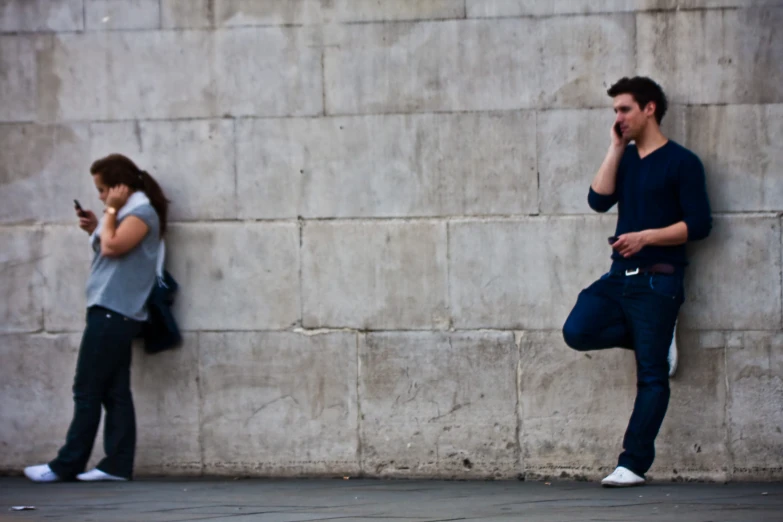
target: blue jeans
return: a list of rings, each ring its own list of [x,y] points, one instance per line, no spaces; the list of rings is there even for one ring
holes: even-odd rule
[[[581,351],[597,350],[614,347],[630,348],[635,354],[637,370],[637,393],[633,411],[623,441],[623,450],[618,464],[642,476],[650,469],[655,456],[654,442],[664,418],[668,405],[670,394],[667,357],[679,309],[684,299],[682,274],[642,274],[626,276],[624,272],[610,272],[581,292],[563,328],[564,339],[571,348]]]
[[[105,473],[131,479],[135,452],[136,435],[135,414],[130,387],[131,345],[142,324],[105,308],[94,306],[87,311],[87,325],[83,335],[78,357],[73,389],[74,403],[74,415],[66,437],[66,442],[49,466],[59,477],[68,480],[83,472],[90,456],[101,417],[101,407],[105,407],[104,444],[106,456],[96,467]]]

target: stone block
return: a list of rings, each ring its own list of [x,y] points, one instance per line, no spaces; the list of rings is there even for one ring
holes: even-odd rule
[[[39,117],[43,120],[94,120],[192,118],[214,116],[218,111],[214,72],[216,59],[213,34],[201,31],[149,31],[141,39],[137,32],[106,32],[66,35],[58,35],[50,49],[40,53],[38,90],[39,100]]]
[[[308,335],[289,332],[248,332],[244,333],[200,333],[199,338],[201,401],[201,423],[204,457],[204,473],[234,476],[238,474],[277,476],[316,475],[339,476],[358,473],[357,341],[355,333],[339,332]]]
[[[178,221],[189,220],[215,220],[236,218],[236,184],[234,142],[234,123],[228,120],[190,120],[182,121],[95,123],[90,126],[92,138],[92,157],[96,159],[111,153],[118,152],[127,155],[141,168],[147,170],[160,184],[170,202],[169,219]]]
[[[73,224],[69,226],[48,226],[44,229],[42,271],[44,281],[42,290],[43,296],[44,329],[48,332],[70,332],[83,331],[86,319],[86,299],[85,290],[94,255],[86,233]]]
[[[36,99],[35,95],[36,83],[36,37],[28,36],[0,36],[0,71],[4,71],[0,78],[0,90],[3,94],[3,100],[0,106],[0,122],[10,122],[33,121],[36,115]]]
[[[3,247],[0,251],[0,295],[4,296],[0,304],[0,332],[33,332],[41,330],[43,326],[43,278],[41,274],[43,230],[36,227],[0,227],[0,243]]]
[[[135,346],[132,373],[132,388],[137,419],[137,453],[135,465],[135,475],[187,475],[200,474],[202,468],[200,432],[199,347],[197,333],[184,333],[182,345],[172,350],[153,355],[145,354],[140,343]]]
[[[89,132],[86,125],[63,125],[45,126],[30,124],[0,125],[0,148],[3,152],[3,160],[0,164],[0,179],[3,185],[0,195],[0,223],[48,222],[76,222],[72,199],[77,198],[85,205],[96,191],[89,171]]]
[[[86,20],[86,30],[91,31],[114,30],[130,29],[134,30],[143,29],[155,29],[160,28],[160,5],[159,0],[85,0],[84,9]]]
[[[275,0],[216,0],[215,5],[215,25],[222,27],[245,26],[298,25],[320,23],[321,19],[321,0],[288,0],[283,2]]]
[[[443,329],[449,325],[447,286],[446,228],[444,224],[432,222],[309,222],[304,225],[302,251],[302,279],[303,325],[307,327],[350,327],[362,329]]]
[[[600,109],[544,111],[537,113],[537,151],[539,178],[540,210],[542,214],[578,214],[593,213],[586,201],[589,187],[608,150],[610,128],[615,118],[611,108]],[[673,140],[684,143],[685,135],[685,107],[672,105],[665,116],[662,125],[663,132]],[[616,206],[610,212],[616,212]]]
[[[17,474],[25,467],[35,463],[47,462],[55,457],[65,438],[73,413],[72,387],[77,356],[81,335],[11,334],[1,334],[0,340],[0,394],[3,399],[3,421],[0,426],[0,470]]]
[[[734,461],[733,478],[741,480],[781,480],[783,476],[783,382],[783,334],[779,332],[736,332],[737,342],[727,350],[729,444]]]
[[[218,104],[220,115],[229,114],[235,116],[301,116],[321,114],[323,110],[323,91],[321,53],[321,46],[313,43],[313,34],[307,30],[294,28],[241,28],[215,33],[218,60],[214,67],[218,81]]]
[[[482,18],[524,16],[582,15],[593,14],[623,12],[675,10],[680,9],[691,9],[737,7],[745,7],[768,4],[770,0],[551,0],[544,2],[537,0],[466,0],[468,17]]]
[[[557,477],[583,479],[598,479],[615,468],[617,456],[622,452],[622,439],[632,412],[636,389],[636,372],[634,355],[630,350],[615,349],[581,353],[567,347],[560,331],[548,332],[522,332],[520,338],[519,403],[521,462],[526,476],[533,478]]]
[[[296,224],[283,223],[247,224],[179,224],[173,225],[167,243],[168,269],[180,285],[174,312],[183,330],[248,330],[285,329],[298,322],[300,317],[299,282],[299,231]]]
[[[638,73],[653,77],[661,84],[670,100],[676,103],[700,104],[783,103],[783,68],[779,67],[783,59],[783,33],[778,29],[783,23],[783,8],[753,8],[752,9],[689,11],[642,13],[637,16]],[[708,133],[716,131],[700,129]]]
[[[364,473],[371,476],[392,477],[511,478],[519,473],[517,434],[515,371],[519,355],[511,332],[485,332],[453,333],[422,332],[418,333],[380,333],[363,335],[360,345],[359,392],[362,418],[361,429],[362,464]]]
[[[454,326],[461,328],[560,329],[576,301],[578,292],[609,270],[611,251],[606,239],[614,231],[615,216],[536,218],[474,222],[452,222],[449,226],[449,287]]]
[[[161,12],[161,24],[163,29],[198,29],[214,27],[215,0],[160,0]]]
[[[678,346],[679,362],[676,377],[670,381],[671,395],[667,413],[656,441],[656,459],[650,472],[655,479],[674,480],[697,480],[724,481],[729,478],[731,461],[727,440],[727,428],[726,407],[727,403],[725,350],[723,346],[713,346],[714,332],[702,332],[688,331],[678,328]]]
[[[706,330],[753,329],[779,329],[781,324],[781,233],[779,220],[772,216],[715,216],[712,234],[704,241],[692,244],[689,249],[690,265],[686,278],[686,300],[681,312],[681,317],[686,328]]]
[[[465,18],[465,0],[397,0],[393,2],[368,2],[364,0],[336,0],[331,3],[331,9],[324,6],[324,18],[339,23],[352,22],[403,21],[433,19]]]
[[[326,112],[330,114],[480,110],[506,110],[524,108],[560,108],[609,105],[605,92],[607,81],[617,79],[634,68],[634,20],[632,15],[552,18],[541,20],[522,18],[514,19],[385,24],[365,24],[345,25],[335,30],[334,44],[325,48]]]
[[[536,213],[538,204],[535,147],[535,114],[527,112],[414,115],[396,115],[310,119],[269,119],[240,121],[237,126],[238,182],[242,218],[321,217],[396,217]]]
[[[28,32],[51,31],[78,31],[83,30],[84,24],[82,0],[3,0],[0,4],[0,32]]]
[[[688,108],[688,144],[701,158],[705,166],[711,203],[714,211],[768,211],[783,210],[783,150],[778,145],[779,136],[783,136],[783,105],[696,106]]]

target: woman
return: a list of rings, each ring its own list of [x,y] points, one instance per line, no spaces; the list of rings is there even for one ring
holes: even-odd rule
[[[136,436],[135,415],[130,387],[131,344],[147,317],[146,303],[155,282],[157,262],[166,228],[168,202],[157,182],[125,156],[113,154],[93,162],[90,171],[100,199],[106,205],[103,217],[99,222],[94,213],[77,207],[79,226],[89,234],[91,245],[95,253],[86,287],[87,305],[87,322],[79,352],[73,389],[75,406],[73,418],[63,447],[50,463],[27,467],[24,471],[28,478],[37,482],[51,482],[76,479],[84,481],[127,480],[132,477]],[[106,410],[104,437],[105,458],[91,471],[84,473],[91,452],[101,416],[101,404]]]

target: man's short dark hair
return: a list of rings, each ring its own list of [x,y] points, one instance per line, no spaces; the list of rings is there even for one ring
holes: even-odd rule
[[[668,108],[668,103],[665,95],[661,87],[654,81],[647,77],[641,77],[637,76],[632,78],[624,77],[619,80],[606,91],[611,98],[623,94],[631,94],[642,110],[646,107],[649,102],[654,102],[656,107],[655,112],[655,117],[659,125],[660,124]]]

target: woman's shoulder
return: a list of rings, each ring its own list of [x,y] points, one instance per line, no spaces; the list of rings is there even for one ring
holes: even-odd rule
[[[143,221],[151,228],[159,229],[159,217],[153,206],[149,203],[145,203],[136,207],[128,213],[128,216],[133,216],[137,217]]]

